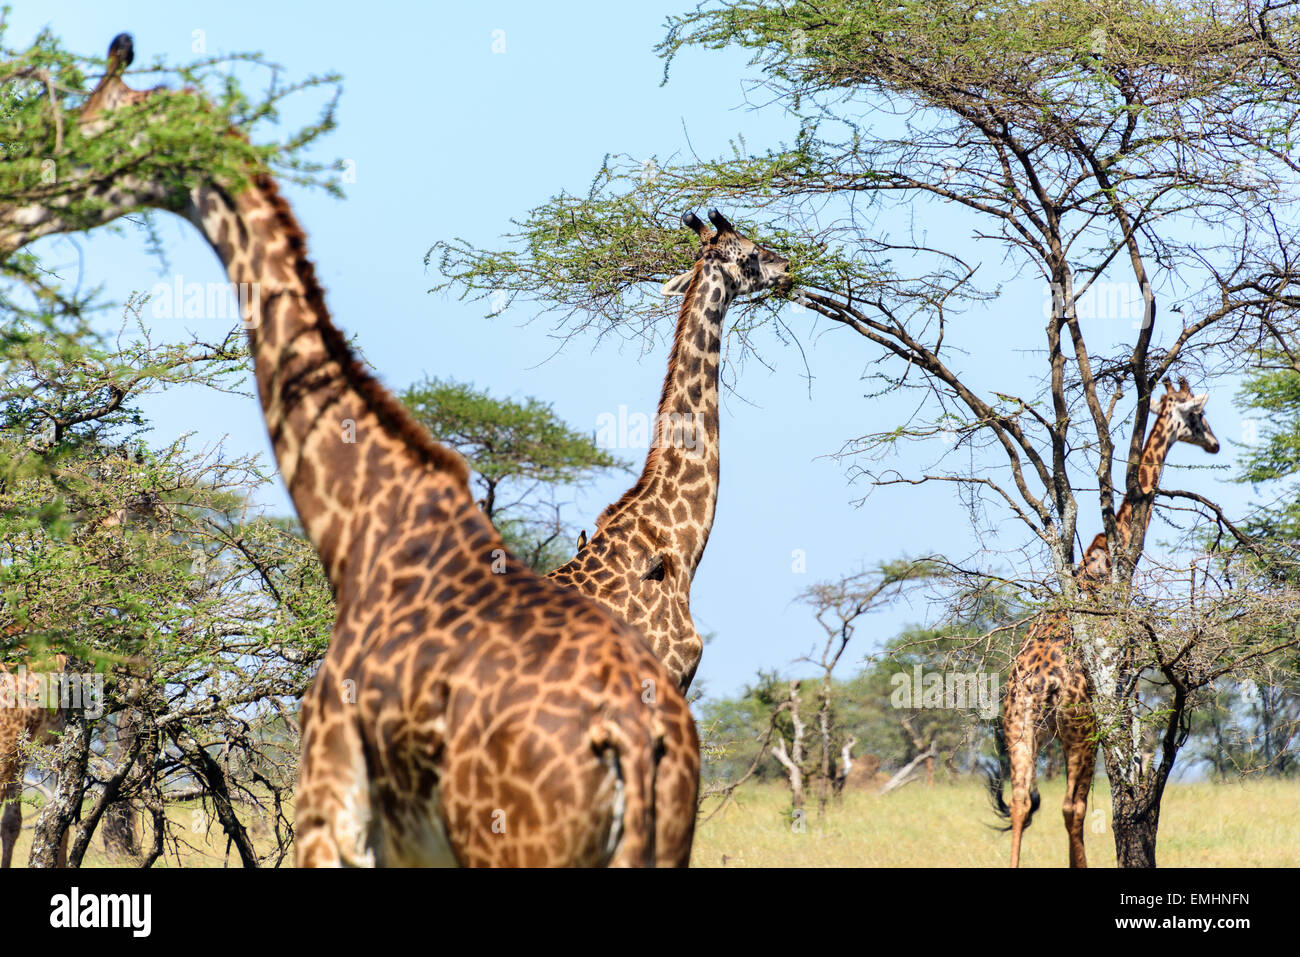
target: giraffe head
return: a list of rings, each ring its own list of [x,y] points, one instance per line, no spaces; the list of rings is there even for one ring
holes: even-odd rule
[[[138,90],[126,85],[123,76],[134,59],[134,44],[130,33],[120,33],[110,42],[104,74],[81,106],[76,124],[82,137],[91,138],[101,135],[114,121],[114,113],[128,113],[131,107],[148,105],[148,109],[127,123],[133,131],[131,146],[156,145],[156,152],[168,158],[165,164],[151,164],[143,175],[117,173],[100,178],[93,194],[124,206],[124,196],[134,197],[134,205],[157,207],[188,215],[187,205],[192,198],[192,188],[209,173],[213,157],[190,152],[170,142],[150,143],[151,130],[171,116],[197,130],[201,125],[218,134],[222,146],[221,165],[228,165],[251,177],[263,169],[256,157],[245,133],[229,125],[229,117],[213,107],[202,91],[189,86],[175,91],[163,85]]]
[[[105,114],[143,101],[157,91],[139,91],[128,88],[121,76],[134,60],[133,38],[129,33],[121,33],[114,37],[109,46],[105,73],[82,107],[79,118],[79,126],[83,135],[93,136],[102,130],[106,122]]]
[[[1165,380],[1166,392],[1161,401],[1160,416],[1168,417],[1172,434],[1172,441],[1180,441],[1198,446],[1210,454],[1217,454],[1220,446],[1204,415],[1204,408],[1208,394],[1194,395],[1189,388],[1186,378],[1181,378],[1178,390],[1174,390],[1170,382]]]
[[[788,273],[788,261],[742,235],[715,209],[707,215],[716,229],[712,230],[691,211],[682,216],[683,223],[699,235],[701,243],[695,267],[664,284],[662,291],[665,296],[684,295],[693,277],[702,266],[710,264],[717,266],[725,277],[730,296],[734,297],[772,288],[784,292],[792,288]]]

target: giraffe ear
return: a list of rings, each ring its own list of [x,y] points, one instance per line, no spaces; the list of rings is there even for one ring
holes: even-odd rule
[[[662,285],[661,292],[665,297],[684,296],[691,279],[693,271],[688,271],[677,276]]]

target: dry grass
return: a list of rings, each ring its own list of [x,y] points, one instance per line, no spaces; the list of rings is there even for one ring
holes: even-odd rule
[[[819,824],[814,801],[810,806],[802,834],[791,827],[787,790],[776,784],[749,785],[739,792],[739,801],[697,829],[692,866],[811,867],[1006,866],[1010,838],[987,826],[996,821],[980,781],[970,779],[928,787],[915,782],[887,797],[857,791],[830,805]],[[1161,867],[1300,867],[1300,781],[1258,780],[1240,783],[1171,785],[1163,803],[1157,856]],[[170,806],[169,815],[181,844],[179,858],[172,844],[155,867],[239,867],[238,855],[231,851],[218,823],[199,814],[197,802]],[[1042,805],[1022,847],[1024,866],[1064,866],[1066,859],[1065,835],[1059,808],[1065,783],[1059,779],[1041,783]],[[1091,795],[1087,836],[1089,860],[1093,866],[1113,867],[1116,861],[1109,826],[1109,796],[1105,781],[1098,781]],[[268,852],[275,846],[266,825],[242,808],[240,812],[260,852]],[[14,861],[21,867],[27,861],[36,809],[29,805]],[[86,867],[131,866],[129,861],[108,859],[97,836],[83,862]],[[153,837],[145,820],[141,839],[147,845]]]
[[[755,785],[741,790],[738,802],[698,828],[691,866],[808,867],[866,866],[1002,867],[1008,862],[1009,836],[987,826],[997,821],[980,782],[969,779],[954,783],[912,784],[886,797],[861,792],[846,794],[841,803],[832,803],[819,824],[815,801],[811,804],[802,834],[792,827],[787,790],[777,785]],[[1161,867],[1300,867],[1300,783],[1261,779],[1246,783],[1170,785],[1163,800],[1157,858]],[[1065,784],[1059,779],[1041,783],[1042,805],[1022,845],[1022,865],[1060,867],[1066,865],[1066,838],[1060,810]],[[1105,781],[1099,781],[1092,792],[1086,838],[1090,865],[1114,868],[1115,854],[1109,823],[1109,795]]]
[[[168,804],[168,816],[171,823],[171,834],[177,841],[167,841],[165,853],[153,866],[157,868],[170,867],[241,867],[238,852],[230,846],[220,824],[211,811],[204,812],[197,801]],[[250,834],[259,853],[268,854],[275,850],[274,834],[265,822],[246,808],[240,808],[238,814]],[[82,866],[92,868],[137,866],[130,858],[109,856],[104,850],[101,833],[97,832],[86,852]],[[24,828],[19,838],[13,860],[16,866],[26,866],[39,807],[27,803],[24,807]],[[151,818],[145,815],[137,815],[141,846],[149,847],[153,840]],[[284,866],[292,866],[293,856],[291,851]]]

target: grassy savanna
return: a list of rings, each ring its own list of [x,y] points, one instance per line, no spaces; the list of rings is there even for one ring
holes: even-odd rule
[[[737,801],[697,828],[692,867],[1005,867],[1009,848],[1008,836],[987,826],[995,821],[980,781],[970,778],[928,787],[914,782],[886,797],[863,791],[849,792],[828,807],[824,820],[819,824],[814,803],[808,810],[803,834],[791,830],[788,792],[777,784],[753,784],[740,790]],[[1205,782],[1170,785],[1163,807],[1157,857],[1160,867],[1300,867],[1300,781],[1256,779],[1224,784]],[[197,802],[189,801],[167,807],[172,827],[166,851],[154,867],[239,867],[239,860],[210,812],[205,815]],[[1058,867],[1065,865],[1065,835],[1059,808],[1065,782],[1061,778],[1041,783],[1042,805],[1024,839],[1023,866]],[[1104,778],[1095,785],[1089,805],[1088,855],[1091,867],[1115,867],[1115,850],[1109,828],[1109,794]],[[260,855],[274,853],[273,831],[260,816],[241,806],[238,811]],[[130,866],[128,859],[109,859],[97,835],[83,861],[83,867]],[[37,808],[29,804],[14,860],[25,867]],[[148,817],[139,819],[143,847],[153,841]],[[706,817],[714,803],[710,798],[704,809]],[[283,866],[292,866],[292,853]]]
[[[987,826],[997,822],[979,780],[967,778],[955,783],[912,784],[885,797],[857,791],[828,806],[824,820],[818,823],[815,802],[809,804],[803,834],[792,830],[788,791],[777,784],[757,784],[738,791],[738,800],[697,829],[692,861],[694,867],[852,867],[1006,867],[1009,851],[1009,836]],[[1300,867],[1300,782],[1261,779],[1238,783],[1170,784],[1162,806],[1157,858],[1160,867]],[[1063,867],[1066,863],[1066,839],[1060,809],[1065,780],[1041,781],[1042,804],[1024,838],[1022,867]],[[1103,779],[1092,789],[1086,838],[1090,867],[1114,867],[1117,859],[1109,824],[1109,792]]]
[[[170,825],[163,853],[152,866],[156,868],[177,867],[240,867],[240,857],[228,840],[211,808],[204,809],[198,800],[189,800],[166,804]],[[237,812],[265,866],[274,862],[276,850],[275,836],[269,819],[245,806],[238,806]],[[101,834],[97,832],[87,849],[81,867],[138,867],[138,862],[123,856],[110,856],[105,850]],[[31,846],[36,818],[40,809],[39,803],[27,802],[24,806],[24,827],[18,839],[13,861],[15,867],[26,867]],[[154,840],[151,816],[136,814],[140,847],[147,852]],[[283,866],[293,866],[293,856],[291,848]],[[292,805],[286,807],[286,812],[292,820]],[[83,811],[90,811],[88,803],[83,806]]]

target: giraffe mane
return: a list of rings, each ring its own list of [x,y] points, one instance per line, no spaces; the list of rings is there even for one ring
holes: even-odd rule
[[[345,378],[388,431],[397,438],[424,463],[439,471],[447,471],[468,490],[468,468],[462,457],[435,440],[428,430],[418,422],[407,408],[378,379],[357,356],[340,329],[331,320],[324,293],[307,250],[306,235],[274,178],[263,170],[252,177],[252,185],[264,195],[274,214],[277,226],[283,235],[294,258],[296,275],[304,290],[306,303],[319,317],[318,327],[325,347],[331,358],[338,362]]]

